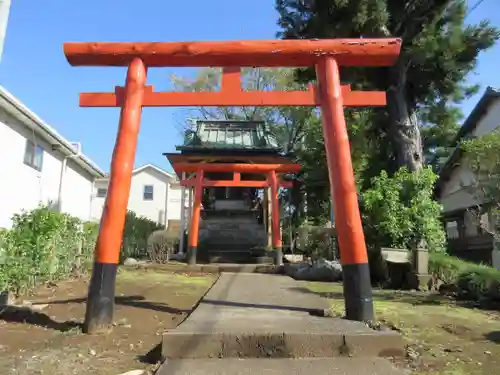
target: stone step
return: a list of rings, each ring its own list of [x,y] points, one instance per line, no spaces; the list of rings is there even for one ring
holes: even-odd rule
[[[363,323],[337,318],[324,317],[329,306],[325,299],[301,289],[295,280],[282,276],[250,274],[230,274],[222,273],[219,279],[188,318],[179,326],[164,333],[162,345],[163,358],[172,359],[233,358],[306,358],[346,357],[399,357],[405,355],[403,337],[394,331],[375,331]]]
[[[219,244],[219,246],[215,246],[208,248],[207,252],[213,254],[218,254],[225,253],[223,254],[232,253],[243,253],[251,255],[255,255],[266,254],[266,249],[262,246],[249,246],[249,244],[237,244],[231,243],[233,244]]]
[[[282,321],[272,325],[272,312],[261,311],[257,313],[250,308],[246,311],[227,311],[223,316],[228,322],[223,326],[213,327],[209,330],[196,326],[191,329],[173,331],[164,333],[162,344],[162,358],[171,359],[233,358],[340,358],[345,356],[362,358],[379,357],[400,357],[404,355],[404,346],[401,336],[391,332],[369,332],[353,328],[348,332],[342,330],[343,322],[335,322],[335,318],[329,318],[297,316],[291,319],[283,314],[279,315],[283,317]],[[260,329],[247,329],[246,325],[256,326],[253,317],[249,319],[252,313],[260,317]]]
[[[258,254],[251,254],[248,252],[207,252],[206,257],[209,263],[222,263],[245,264],[272,264],[274,261],[268,261],[268,257],[264,255]]]
[[[231,220],[226,219],[222,220],[205,220],[199,225],[204,228],[215,230],[220,230],[227,229],[225,230],[234,229],[238,229],[247,230],[250,228],[259,228],[264,229],[263,225],[258,223],[256,220],[250,219],[239,219]]]
[[[270,265],[274,263],[274,259],[266,256],[250,256],[247,254],[240,254],[228,253],[214,254],[210,253],[208,257],[208,263],[228,263],[232,264],[236,263],[243,264],[268,264]]]
[[[204,248],[212,249],[215,251],[232,250],[249,251],[253,249],[259,250],[265,248],[267,242],[267,238],[263,236],[259,237],[251,237],[247,234],[246,236],[237,237],[223,236],[211,236],[209,235],[201,237]]]
[[[381,358],[365,359],[337,358],[319,358],[317,359],[206,359],[176,360],[166,361],[158,370],[157,375],[259,375],[267,374],[274,375],[404,375],[409,373],[403,370],[394,368],[389,361]]]
[[[244,208],[240,209],[223,209],[215,210],[205,209],[204,212],[205,217],[209,218],[218,217],[222,217],[220,218],[227,217],[235,217],[242,216],[240,217],[248,216],[255,217],[258,212],[256,210],[252,210]]]
[[[260,248],[245,245],[234,247],[234,244],[214,245],[208,245],[205,243],[199,250],[199,259],[211,263],[233,263],[254,264],[273,263],[271,262],[267,262],[266,252]]]
[[[266,234],[265,230],[259,226],[249,226],[245,228],[237,227],[230,227],[228,223],[228,225],[224,227],[221,226],[216,228],[212,227],[200,227],[200,231],[203,230],[208,232],[206,233],[213,237],[215,236],[226,237],[231,236],[229,237],[238,238],[242,235],[253,236],[261,236],[262,234]]]

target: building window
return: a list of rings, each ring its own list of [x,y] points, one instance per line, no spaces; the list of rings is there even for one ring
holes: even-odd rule
[[[153,186],[151,185],[145,185],[144,188],[143,196],[143,200],[153,200]]]
[[[100,198],[105,198],[107,194],[107,188],[98,188],[97,191],[97,197]]]
[[[448,239],[457,239],[459,238],[459,234],[458,225],[456,221],[446,222],[446,234]]]
[[[24,163],[29,166],[39,171],[43,170],[42,169],[43,161],[43,149],[41,146],[37,145],[29,140],[27,140],[25,149],[24,158]]]

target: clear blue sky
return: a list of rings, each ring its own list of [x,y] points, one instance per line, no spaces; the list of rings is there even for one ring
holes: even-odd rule
[[[82,143],[84,153],[104,169],[108,171],[117,128],[119,110],[114,108],[78,108],[78,92],[111,91],[115,85],[123,85],[125,74],[124,68],[72,68],[66,61],[61,48],[65,41],[178,41],[203,40],[271,39],[275,37],[277,14],[274,9],[274,0],[237,1],[233,0],[188,0],[182,1],[148,0],[143,2],[127,0],[88,0],[84,1],[52,0],[45,1],[23,0],[13,0],[4,53],[0,66],[0,83],[68,140]],[[152,163],[167,169],[171,168],[161,153],[175,151],[175,146],[181,142],[178,126],[182,109],[172,108],[148,108],[144,110],[135,166]],[[478,70],[470,79],[482,85],[482,91],[488,85],[500,87],[500,78],[497,65],[500,61],[500,46],[496,46],[492,51],[481,55]],[[495,26],[500,26],[500,14],[498,10],[498,0],[486,0],[470,16],[468,21],[472,22],[489,17]],[[178,69],[150,69],[148,80],[158,90],[169,90],[169,76],[174,73],[179,75],[190,74],[190,70]],[[467,115],[479,98],[475,97],[463,106]]]

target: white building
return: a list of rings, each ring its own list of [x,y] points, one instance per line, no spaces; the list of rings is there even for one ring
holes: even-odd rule
[[[135,212],[138,216],[142,216],[167,227],[169,222],[179,222],[181,215],[181,187],[178,178],[174,175],[152,164],[148,164],[137,168],[133,172],[129,200],[128,205],[128,209]],[[92,220],[100,220],[107,193],[109,178],[101,178],[95,182],[95,196],[92,203]]]
[[[84,220],[90,220],[93,185],[95,180],[105,176],[104,172],[90,160],[80,153],[80,148],[79,144],[70,143],[44,122],[5,89],[0,86],[0,167],[2,171],[3,180],[0,186],[0,227],[7,228],[11,227],[12,223],[11,219],[13,215],[22,211],[36,208],[40,203],[49,204],[62,211]]]
[[[443,216],[446,227],[449,251],[454,254],[473,261],[490,263],[500,268],[500,258],[494,260],[491,252],[492,248],[492,237],[485,229],[488,224],[488,214],[478,215],[474,210],[483,202],[479,201],[477,196],[470,187],[474,180],[474,175],[468,167],[461,148],[457,147],[444,165],[436,186],[436,195],[443,208]],[[500,127],[500,91],[488,87],[480,100],[462,126],[457,135],[455,142],[457,146],[464,140],[479,137],[487,134]]]

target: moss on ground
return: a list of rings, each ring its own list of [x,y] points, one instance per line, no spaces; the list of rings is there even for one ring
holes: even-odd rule
[[[121,268],[118,274],[117,282],[141,282],[149,284],[164,283],[167,285],[172,284],[180,284],[206,287],[212,285],[216,277],[215,275],[210,274],[198,275],[200,274],[193,275],[186,273],[181,273],[163,272],[154,270],[127,268]]]
[[[420,375],[490,375],[499,373],[500,363],[500,313],[492,311],[485,311],[457,302],[453,299],[435,294],[388,290],[373,290],[376,320],[402,333],[407,344],[408,358],[402,363]],[[343,316],[344,306],[341,284],[309,282],[304,284],[307,290],[327,297],[331,302],[332,315]]]

